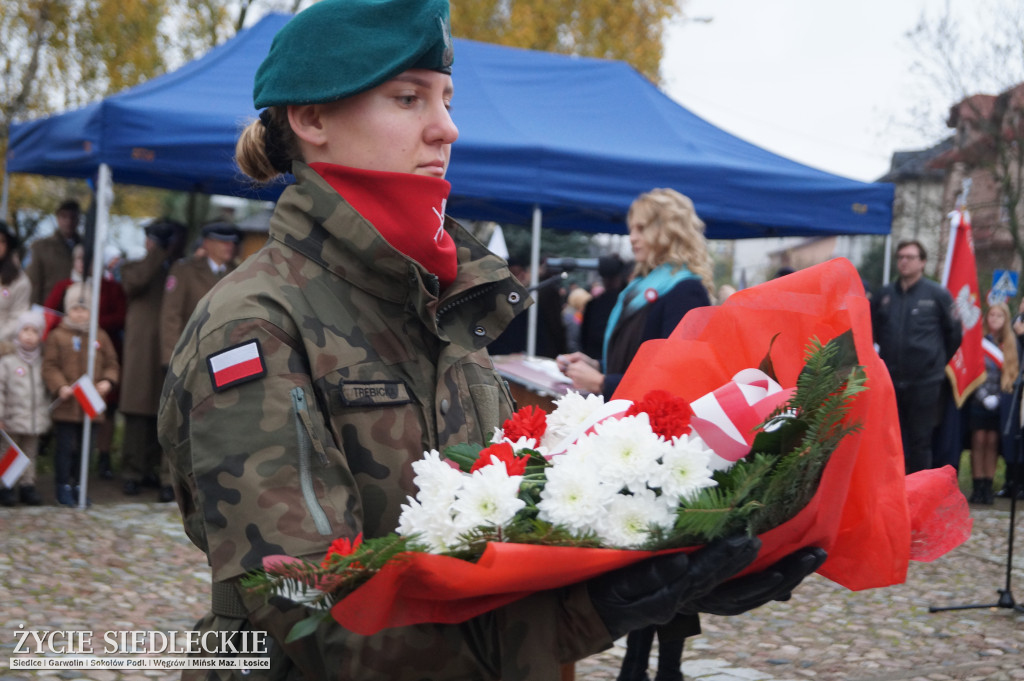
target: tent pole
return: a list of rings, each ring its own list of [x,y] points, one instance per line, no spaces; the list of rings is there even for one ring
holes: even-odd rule
[[[109,200],[112,196],[112,184],[110,168],[107,164],[100,164],[98,172],[98,178],[96,190],[96,213],[94,237],[92,247],[91,297],[87,355],[87,374],[92,381],[95,369],[96,340],[98,333],[98,326],[100,294],[100,287],[103,271],[102,245],[106,240],[110,205]],[[80,491],[77,508],[84,510],[87,506],[87,496],[89,461],[91,446],[92,419],[85,415],[83,421],[81,464],[79,477]]]
[[[890,284],[890,276],[892,252],[892,237],[891,232],[885,236],[885,241],[883,261],[883,265],[882,282],[883,286]]]
[[[9,174],[6,172],[6,166],[3,174],[2,195],[0,198],[0,219],[6,220],[8,213],[9,185]]]
[[[530,257],[530,281],[529,285],[534,294],[535,304],[530,306],[527,311],[528,315],[528,327],[526,353],[528,357],[534,357],[536,353],[536,344],[538,313],[538,307],[536,303],[539,299],[537,289],[539,269],[542,211],[536,203],[533,207],[531,248]]]

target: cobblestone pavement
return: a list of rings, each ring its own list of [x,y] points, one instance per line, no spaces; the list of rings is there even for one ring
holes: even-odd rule
[[[704,634],[688,641],[683,668],[687,678],[708,681],[800,681],[806,679],[857,681],[993,681],[1024,680],[1024,614],[1009,608],[982,608],[929,613],[929,606],[996,603],[1006,580],[1009,515],[1003,500],[996,508],[971,508],[976,527],[970,541],[933,563],[912,563],[906,584],[853,593],[815,575],[804,582],[789,603],[774,603],[736,618],[703,617]],[[98,504],[85,511],[49,507],[0,509],[0,681],[62,680],[132,681],[174,679],[178,674],[160,671],[21,671],[8,668],[16,632],[21,627],[38,630],[147,631],[186,631],[206,608],[209,576],[203,555],[186,541],[174,505],[151,503]],[[620,641],[614,648],[576,664],[576,679],[614,680],[624,650]],[[1016,598],[1024,601],[1024,536],[1017,542],[1011,586]]]

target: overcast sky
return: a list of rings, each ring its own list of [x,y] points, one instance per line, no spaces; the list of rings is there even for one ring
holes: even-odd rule
[[[926,137],[907,114],[921,88],[911,80],[910,67],[914,59],[907,33],[916,25],[923,9],[933,13],[943,8],[946,0],[861,0],[852,3],[835,0],[689,0],[685,6],[687,15],[695,20],[674,22],[667,36],[663,71],[667,93],[678,102],[719,127],[781,155],[830,172],[865,181],[875,180],[887,171],[892,151],[926,147],[942,138]],[[950,0],[954,11],[977,6],[978,0]],[[946,133],[939,119],[934,130]]]

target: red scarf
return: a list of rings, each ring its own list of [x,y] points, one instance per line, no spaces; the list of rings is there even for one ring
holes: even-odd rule
[[[437,276],[442,290],[455,280],[457,269],[457,252],[453,239],[443,227],[445,206],[450,190],[450,183],[440,178],[401,173],[356,169],[328,163],[311,163],[311,167],[363,217],[372,224],[389,244]]]

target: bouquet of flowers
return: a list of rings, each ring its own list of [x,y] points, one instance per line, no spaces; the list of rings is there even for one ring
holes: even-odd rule
[[[293,638],[310,633],[327,614],[359,634],[419,622],[459,622],[537,591],[572,584],[663,551],[686,550],[730,534],[748,532],[762,537],[762,552],[746,572],[754,571],[805,545],[823,546],[831,557],[820,572],[853,589],[901,582],[910,557],[934,558],[962,542],[969,531],[965,504],[957,506],[948,473],[914,486],[931,504],[908,504],[900,470],[899,489],[883,476],[901,467],[891,388],[865,333],[862,301],[847,299],[848,271],[825,282],[820,272],[811,287],[832,300],[805,315],[814,323],[794,325],[805,335],[796,360],[794,333],[736,332],[734,315],[697,319],[690,314],[661,348],[645,344],[612,401],[570,393],[559,400],[550,415],[530,406],[519,411],[487,443],[458,445],[443,452],[431,451],[413,465],[418,493],[404,505],[397,534],[366,540],[340,539],[320,562],[281,556],[265,558],[263,572],[250,575],[245,585],[265,592],[301,597],[320,609],[291,632]],[[945,542],[938,550],[927,536],[912,539],[932,548],[911,553],[910,532],[938,516]],[[858,459],[869,465],[876,509],[866,511]],[[729,350],[693,340],[708,334],[737,341]],[[875,407],[893,407],[883,422],[874,423],[871,396]],[[798,300],[792,306],[806,312],[808,300]],[[825,572],[835,558],[839,568]]]

